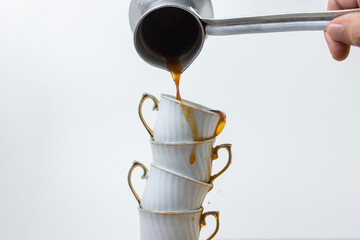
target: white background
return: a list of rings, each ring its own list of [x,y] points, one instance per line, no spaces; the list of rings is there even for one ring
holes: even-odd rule
[[[169,73],[147,65],[137,54],[133,46],[128,20],[128,0],[0,0],[0,240],[92,240],[139,239],[137,204],[127,185],[127,173],[134,159],[149,165],[151,161],[149,138],[137,115],[137,106],[143,91],[160,97],[160,93],[176,93]],[[359,238],[360,192],[360,108],[359,49],[353,49],[349,59],[341,63],[332,60],[321,32],[301,32],[222,37],[209,37],[200,55],[182,76],[181,89],[183,98],[225,111],[228,118],[227,126],[217,140],[218,144],[228,142],[233,144],[233,165],[215,184],[215,188],[206,199],[205,209],[221,211],[221,227],[216,239],[256,238]],[[216,18],[301,11],[321,11],[326,9],[327,0],[246,0],[213,0]],[[145,114],[151,123],[157,114],[150,111],[151,104],[147,102]],[[202,233],[203,238],[211,231],[213,220],[209,220],[210,226]],[[139,192],[144,182],[134,180]],[[138,170],[134,175],[135,180],[142,174]]]

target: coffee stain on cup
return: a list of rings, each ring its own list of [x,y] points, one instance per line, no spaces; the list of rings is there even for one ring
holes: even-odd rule
[[[189,125],[191,131],[192,137],[194,142],[198,140],[198,127],[196,119],[194,115],[194,108],[185,104],[182,101],[181,103],[181,110],[184,117]],[[190,157],[190,163],[192,166],[195,162],[196,158],[196,149],[198,145],[199,144],[195,144],[193,147]]]
[[[198,138],[197,133],[198,131],[197,122],[194,116],[193,108],[186,106],[183,102],[181,98],[180,91],[180,80],[182,71],[182,67],[181,65],[178,57],[172,58],[167,58],[167,67],[170,72],[172,76],[172,78],[176,86],[176,100],[180,101],[181,103],[181,109],[182,113],[190,127],[192,135],[193,141],[197,141]],[[192,152],[190,156],[190,163],[192,166],[195,162],[196,158],[196,151],[197,145],[194,145]],[[182,127],[184,126],[182,123]]]
[[[173,80],[176,86],[176,100],[181,101],[181,109],[182,113],[186,120],[189,125],[192,135],[193,141],[202,141],[208,139],[200,139],[198,136],[198,125],[194,115],[194,108],[189,106],[185,105],[181,98],[180,91],[180,81],[182,70],[183,69],[180,63],[179,57],[167,57],[167,67],[171,74]],[[215,130],[214,137],[218,136],[223,130],[225,126],[226,122],[226,116],[224,112],[217,110],[209,110],[212,112],[218,114],[220,118]],[[198,144],[193,147],[190,157],[190,164],[193,165],[196,159],[196,151]],[[182,122],[181,126],[183,127],[184,125]]]

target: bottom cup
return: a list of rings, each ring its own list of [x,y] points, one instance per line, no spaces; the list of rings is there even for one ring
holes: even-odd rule
[[[156,212],[145,210],[139,208],[140,224],[141,240],[198,240],[199,238],[201,228],[205,226],[206,222],[205,220],[207,216],[212,215],[216,220],[216,227],[213,233],[207,240],[213,239],[213,237],[217,234],[219,227],[219,212],[208,212],[204,213],[202,208],[196,210],[184,212]]]

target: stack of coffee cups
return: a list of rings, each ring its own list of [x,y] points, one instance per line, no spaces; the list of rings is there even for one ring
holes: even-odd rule
[[[217,233],[219,226],[219,212],[209,212],[203,213],[202,203],[206,195],[213,187],[213,181],[225,171],[231,163],[231,144],[225,144],[214,147],[216,132],[221,116],[208,108],[186,100],[178,101],[174,96],[162,94],[160,103],[154,96],[144,93],[139,105],[139,113],[141,120],[151,137],[151,142],[153,161],[149,170],[141,163],[135,161],[129,172],[128,179],[130,188],[139,203],[139,207],[141,240],[198,240],[201,228],[206,225],[205,218],[210,215],[216,218],[216,227],[213,233],[208,239],[212,239]],[[154,103],[154,110],[158,111],[153,131],[144,120],[142,113],[142,107],[145,99],[152,99]],[[141,167],[144,172],[142,178],[147,179],[144,191],[141,199],[134,190],[131,180],[132,171],[137,167]],[[218,150],[224,148],[229,154],[227,163],[221,171],[212,175],[212,161],[218,158]]]

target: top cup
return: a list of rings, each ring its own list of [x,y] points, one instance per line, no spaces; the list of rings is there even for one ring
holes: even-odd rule
[[[219,111],[213,110],[207,107],[186,100],[178,101],[174,96],[162,94],[160,104],[157,98],[149,94],[144,93],[139,105],[139,115],[142,122],[149,133],[151,138],[152,139],[158,142],[189,142],[206,140],[215,137],[221,132],[225,125],[225,114]],[[154,125],[154,130],[151,129],[143,118],[142,109],[143,104],[146,99],[151,99],[154,103],[153,111],[154,110],[158,111],[157,118]]]

